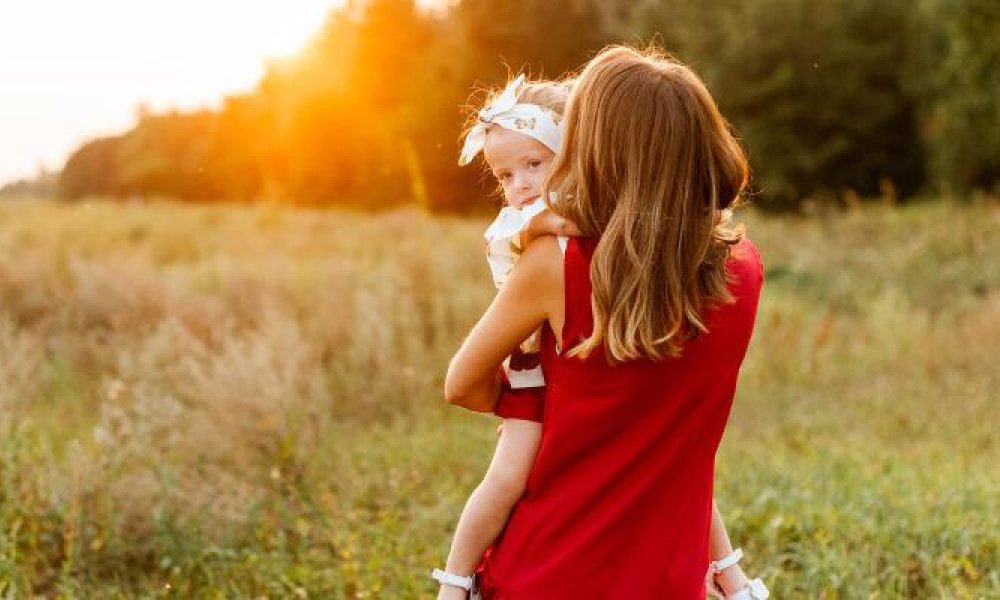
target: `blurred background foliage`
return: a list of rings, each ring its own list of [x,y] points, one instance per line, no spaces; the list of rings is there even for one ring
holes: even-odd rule
[[[487,218],[453,218],[410,208],[369,213],[260,203],[249,206],[168,203],[61,202],[0,202],[0,598],[215,599],[223,598],[418,599],[434,597],[429,570],[444,560],[462,506],[485,472],[496,443],[497,419],[448,406],[441,398],[446,363],[495,293],[480,249]],[[821,218],[748,210],[737,213],[766,258],[767,280],[754,335],[717,462],[715,493],[734,541],[747,551],[746,570],[765,579],[775,598],[842,600],[967,600],[1000,598],[1000,438],[997,434],[996,340],[1000,338],[1000,270],[988,267],[1000,252],[1000,204],[931,201],[824,211]]]
[[[973,190],[997,194],[1000,166],[1000,4],[994,0],[829,0],[821,3],[798,0],[521,0],[464,0],[434,11],[419,8],[413,0],[355,1],[332,13],[317,35],[297,57],[272,61],[255,90],[228,98],[219,110],[154,114],[141,111],[132,130],[86,143],[69,158],[57,182],[62,196],[73,199],[96,194],[124,197],[168,196],[197,201],[270,199],[296,204],[349,206],[378,209],[398,204],[418,204],[436,211],[473,212],[491,209],[483,173],[455,165],[464,110],[474,89],[502,84],[510,74],[523,70],[554,78],[580,66],[605,44],[622,41],[642,45],[656,39],[702,75],[751,153],[759,205],[777,210],[797,209],[803,202],[851,204],[873,196],[896,201],[922,194],[966,196]]]
[[[459,136],[471,96],[521,70],[554,77],[578,67],[605,43],[658,41],[701,73],[751,153],[758,207],[792,214],[738,213],[766,258],[768,282],[718,465],[716,488],[733,536],[748,552],[748,568],[782,598],[1000,598],[1000,531],[995,340],[1000,338],[1000,270],[988,267],[1000,251],[1000,202],[1000,153],[1000,3],[995,0],[704,0],[700,1],[466,0],[429,13],[404,0],[371,0],[334,12],[299,57],[272,62],[255,89],[226,99],[218,110],[160,113],[139,109],[133,129],[83,144],[62,169],[5,188],[34,200],[0,203],[0,598],[421,598],[433,593],[427,570],[444,558],[462,505],[486,468],[496,439],[495,421],[449,407],[441,399],[443,367],[494,293],[480,252],[486,219],[429,214],[494,210],[490,183],[480,169],[456,167]],[[153,205],[100,201],[166,197]],[[820,219],[794,214],[811,205]],[[57,190],[71,202],[45,201]],[[248,207],[221,204],[265,199]]]

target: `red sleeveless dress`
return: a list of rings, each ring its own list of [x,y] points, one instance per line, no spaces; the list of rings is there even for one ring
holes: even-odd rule
[[[705,599],[715,455],[732,405],[738,373],[752,333],[763,276],[762,263],[754,245],[748,239],[735,246],[728,265],[735,302],[713,308],[706,315],[709,332],[686,344],[682,357],[657,361],[639,360],[610,367],[600,349],[585,360],[559,355],[551,329],[542,328],[542,361],[547,387],[544,398],[542,442],[527,481],[525,493],[514,509],[503,532],[485,557],[476,574],[484,600],[506,600]],[[589,265],[598,240],[570,238],[565,253],[565,321],[562,339],[569,348],[593,330]]]

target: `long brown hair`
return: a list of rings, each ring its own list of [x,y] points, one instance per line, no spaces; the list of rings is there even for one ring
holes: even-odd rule
[[[729,209],[740,201],[748,179],[747,158],[704,84],[692,70],[653,47],[642,51],[616,45],[605,49],[587,64],[576,83],[565,113],[563,151],[556,157],[543,198],[553,191],[552,210],[576,223],[587,236],[601,237],[591,263],[593,334],[571,350],[571,355],[586,356],[603,344],[610,362],[680,355],[683,343],[706,329],[705,312],[713,303],[730,302],[725,265],[731,246],[740,241],[743,231],[729,227]]]

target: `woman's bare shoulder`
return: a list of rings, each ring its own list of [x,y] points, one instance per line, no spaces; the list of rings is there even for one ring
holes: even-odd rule
[[[532,240],[524,251],[515,267],[515,273],[511,275],[520,279],[521,289],[531,296],[531,303],[541,307],[547,316],[559,320],[563,311],[564,277],[564,254],[557,238],[551,235],[545,235]]]
[[[522,254],[518,261],[518,266],[525,274],[543,281],[562,281],[564,254],[556,235],[542,235],[532,240]]]

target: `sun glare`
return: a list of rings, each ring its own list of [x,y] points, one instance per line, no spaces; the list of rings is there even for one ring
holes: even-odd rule
[[[0,184],[16,178],[33,176],[40,165],[55,170],[83,140],[128,129],[140,104],[156,111],[218,106],[226,95],[252,90],[263,75],[267,59],[295,56],[322,27],[331,10],[344,6],[347,0],[253,0],[174,0],[170,2],[137,2],[133,0],[36,0],[0,2]],[[455,0],[417,0],[421,7],[441,9]]]
[[[0,79],[4,88],[0,98],[0,184],[15,177],[31,176],[41,163],[55,169],[84,138],[113,133],[131,125],[136,106],[143,104],[155,110],[217,106],[226,95],[253,89],[263,73],[267,59],[294,55],[318,32],[330,11],[344,4],[344,0],[246,1],[234,0],[177,0],[167,3],[150,3],[125,0],[95,0],[84,3],[71,0],[38,0],[0,3]]]

